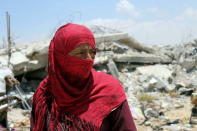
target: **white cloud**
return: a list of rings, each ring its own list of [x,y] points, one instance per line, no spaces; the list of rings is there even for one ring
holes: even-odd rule
[[[151,45],[156,44],[161,45],[165,45],[172,44],[172,45],[176,44],[180,44],[186,42],[188,42],[194,39],[197,39],[197,24],[192,24],[189,26],[184,24],[183,22],[174,20],[151,21],[139,22],[131,20],[127,20],[109,19],[96,19],[86,23],[86,24],[91,25],[100,25],[113,28],[114,29],[121,30],[125,32],[127,32],[138,41],[144,44]]]
[[[153,14],[157,13],[156,14],[159,13],[160,13],[160,9],[156,7],[152,8],[148,8],[144,10],[151,13],[155,13]]]
[[[187,8],[183,13],[181,16],[184,18],[189,19],[197,20],[197,9],[191,8]]]
[[[184,22],[191,23],[195,22],[196,24],[197,20],[197,9],[191,8],[186,8],[182,13],[178,15],[174,18],[176,20],[174,21],[179,21]]]
[[[186,8],[185,14],[192,17],[197,17],[197,9],[189,8],[187,10]]]
[[[188,42],[194,39],[197,39],[197,9],[191,8],[187,8],[181,13],[174,17],[166,17],[166,19],[162,18],[162,19],[146,20],[137,20],[132,18],[134,17],[129,17],[127,20],[123,19],[95,19],[87,22],[85,23],[91,25],[89,24],[100,25],[110,27],[119,30],[123,30],[121,31],[127,32],[138,41],[144,44],[160,44],[164,45],[171,44],[179,44],[183,43]],[[135,10],[134,5],[132,9],[131,7],[129,8],[130,7],[124,8],[128,10],[131,9]],[[153,11],[153,12],[159,10],[156,8],[150,10]],[[120,4],[119,4],[119,8],[124,6]],[[148,12],[147,12],[143,14],[145,15],[144,16],[148,14]],[[143,9],[146,10],[148,9]]]
[[[131,3],[127,0],[119,0],[119,1],[116,6],[116,11],[119,13],[124,15],[135,16],[135,17],[139,15],[139,14],[136,10],[134,4]]]

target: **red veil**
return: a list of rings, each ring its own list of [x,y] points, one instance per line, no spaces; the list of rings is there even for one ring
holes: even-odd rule
[[[34,131],[38,131],[45,130],[48,122],[48,126],[52,131],[57,127],[63,116],[68,116],[63,119],[68,119],[71,123],[68,128],[72,130],[79,128],[86,130],[92,129],[96,130],[100,128],[103,120],[112,110],[112,109],[116,108],[126,99],[124,91],[118,80],[107,74],[102,72],[97,72],[92,68],[93,60],[76,58],[67,54],[77,46],[83,43],[87,43],[93,48],[95,48],[95,41],[94,37],[92,33],[89,29],[84,26],[75,24],[66,24],[58,29],[50,43],[48,60],[49,62],[48,75],[40,84],[35,93],[33,97],[32,108],[31,129]],[[50,113],[50,119],[48,120],[48,116]],[[68,117],[70,113],[72,117]],[[76,124],[80,122],[80,124]]]

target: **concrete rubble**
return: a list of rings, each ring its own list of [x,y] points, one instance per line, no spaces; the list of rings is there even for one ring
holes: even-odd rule
[[[94,66],[97,70],[111,74],[121,82],[125,90],[130,107],[137,126],[138,130],[143,131],[151,130],[158,131],[165,130],[163,131],[175,130],[179,131],[186,130],[197,130],[197,125],[191,123],[190,118],[192,113],[191,110],[196,105],[190,102],[190,98],[197,88],[197,40],[180,45],[168,46],[145,46],[135,40],[126,33],[97,26],[93,26],[91,29],[95,35],[98,51],[95,59]],[[10,66],[15,76],[21,83],[21,87],[25,95],[30,94],[29,98],[24,97],[28,103],[40,81],[46,76],[47,61],[47,57],[49,41],[44,41],[42,42],[36,42],[31,44],[12,47],[11,65]],[[29,129],[29,117],[29,111],[25,110],[23,106],[18,105],[9,107],[8,118],[9,128],[25,130]],[[2,67],[7,66],[8,60],[6,49],[0,49],[0,64]],[[21,119],[16,119],[10,114],[20,115],[16,117]],[[0,90],[5,90],[5,86],[1,85]],[[3,83],[3,78],[0,78],[0,84]],[[0,102],[0,108],[4,104]],[[3,92],[0,97],[6,94]],[[191,120],[195,121],[195,117]]]
[[[28,110],[23,110],[20,108],[14,108],[16,109],[9,110],[8,113],[7,118],[8,116],[7,120],[8,118],[8,126],[13,129],[20,131],[29,131],[30,127],[30,111]]]

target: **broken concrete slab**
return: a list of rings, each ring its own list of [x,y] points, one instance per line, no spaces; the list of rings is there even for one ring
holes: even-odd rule
[[[44,43],[35,43],[27,45],[22,45],[14,47],[12,47],[12,53],[10,61],[11,66],[13,71],[15,75],[19,75],[29,71],[36,70],[40,68],[42,68],[46,66],[47,65],[47,61],[48,43],[46,42],[42,42]],[[8,61],[8,57],[5,51],[6,50],[0,50],[1,53],[0,54],[2,54],[0,57],[1,63],[2,65],[7,66]]]
[[[135,39],[130,36],[126,36],[128,37],[123,39],[118,40],[119,43],[126,45],[130,47],[138,50],[139,51],[143,51],[149,53],[154,53],[154,50],[152,48],[148,47],[145,46],[141,44],[135,40],[133,40]]]
[[[152,55],[144,55],[140,54],[138,55],[122,54],[115,54],[113,59],[114,59],[115,62],[122,62],[137,63],[148,64],[163,63],[171,63],[171,61],[165,60],[163,60],[163,58],[158,56]]]
[[[154,65],[146,66],[138,67],[136,71],[140,73],[138,74],[145,75],[150,75],[155,76],[159,78],[166,79],[166,80],[170,78],[171,76],[172,78],[172,75],[173,71],[169,69],[167,65],[163,65],[157,64],[159,65]]]
[[[161,60],[160,57],[153,57],[141,56],[127,55],[115,55],[114,57],[114,61],[118,62],[122,62],[137,63],[160,63]]]
[[[19,103],[17,100],[14,100],[9,103],[7,103],[5,104],[0,106],[0,112],[1,112],[5,111],[8,107],[13,106]]]
[[[149,84],[147,88],[148,93],[149,92],[156,91],[167,92],[167,88],[166,90],[167,84],[166,83],[158,78],[154,77],[152,77],[149,82]]]
[[[22,72],[26,71],[27,66],[26,68],[27,64],[28,65],[29,60],[25,55],[20,52],[14,52],[11,56],[10,62],[11,66],[12,64],[13,72]]]

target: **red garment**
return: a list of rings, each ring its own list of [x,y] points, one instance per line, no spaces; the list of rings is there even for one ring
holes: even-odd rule
[[[121,105],[110,113],[103,121],[101,126],[100,131],[137,131],[135,124],[133,120],[129,106],[127,101],[124,101]],[[56,129],[56,130],[61,131],[65,131],[69,128],[65,128],[68,127],[70,123],[64,119],[63,119],[59,121],[58,122]],[[49,122],[51,117],[50,112],[47,117],[47,123],[49,126]],[[72,117],[74,116],[66,114],[64,115],[66,116],[62,115],[61,118],[67,117],[71,117],[73,119]],[[44,130],[47,131],[51,131],[48,128]],[[75,130],[78,131],[80,130]],[[47,127],[49,127],[48,125]]]
[[[118,80],[117,80],[111,76],[101,72],[97,72],[92,68],[93,60],[83,59],[78,58],[70,56],[67,54],[80,44],[85,43],[89,44],[94,50],[95,46],[95,42],[94,37],[91,31],[84,26],[79,25],[75,24],[66,24],[58,29],[55,35],[50,44],[49,51],[49,56],[48,60],[49,62],[48,75],[41,83],[37,89],[33,97],[32,118],[32,122],[33,124],[31,128],[34,131],[41,131],[45,129],[47,125],[46,126],[47,111],[50,111],[51,116],[51,120],[49,124],[49,128],[53,131],[57,126],[57,124],[61,118],[62,114],[68,113],[76,116],[81,123],[85,129],[84,130],[88,131],[89,126],[86,125],[87,123],[96,130],[100,129],[103,119],[110,113],[112,109],[118,107],[126,98],[123,89]],[[73,122],[73,126],[69,127],[70,130],[74,130],[78,124],[73,117],[63,118],[68,119]]]

